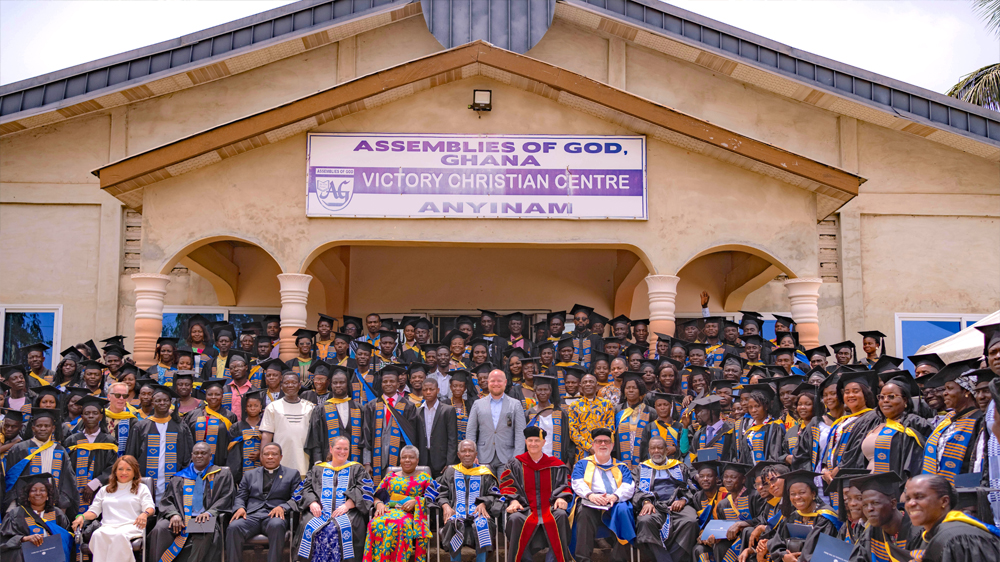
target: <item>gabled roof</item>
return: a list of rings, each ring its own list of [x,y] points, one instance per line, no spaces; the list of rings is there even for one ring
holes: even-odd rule
[[[148,185],[198,169],[293,136],[349,114],[373,108],[434,87],[480,74],[514,87],[538,94],[574,109],[604,119],[641,134],[709,156],[817,193],[818,219],[822,219],[857,195],[864,178],[745,136],[561,68],[478,41],[376,72],[262,112],[207,130],[114,162],[93,171],[100,178],[101,188],[134,208],[142,208],[142,190]]]

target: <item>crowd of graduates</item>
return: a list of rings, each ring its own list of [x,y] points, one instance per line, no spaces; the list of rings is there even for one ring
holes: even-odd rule
[[[295,331],[296,358],[278,359],[279,317],[235,326],[193,315],[178,336],[159,338],[155,364],[144,369],[134,363],[121,335],[64,349],[55,370],[45,368],[45,343],[20,348],[20,363],[0,366],[3,395],[0,560],[21,561],[23,547],[57,534],[68,542],[74,529],[87,541],[102,525],[94,503],[115,480],[113,468],[123,458],[150,482],[156,511],[143,521],[149,560],[218,561],[228,526],[242,533],[232,548],[240,551],[249,525],[226,522],[263,485],[269,495],[277,465],[296,478],[280,508],[282,523],[295,534],[291,547],[300,560],[426,560],[432,528],[455,561],[464,545],[475,548],[478,562],[496,548],[497,524],[508,537],[507,562],[514,562],[548,547],[550,560],[589,562],[595,546],[607,541],[612,561],[626,560],[629,547],[655,562],[799,562],[834,560],[823,552],[830,539],[848,545],[852,562],[1000,560],[1000,416],[1000,324],[983,327],[983,356],[947,363],[935,354],[910,356],[915,371],[902,370],[903,359],[886,355],[881,331],[862,332],[861,354],[851,340],[804,350],[790,318],[776,316],[774,340],[763,337],[764,317],[746,310],[738,322],[710,315],[703,295],[703,318],[680,320],[674,334],[651,334],[648,319],[607,318],[580,304],[533,325],[526,314],[460,316],[449,332],[437,335],[428,318],[320,317],[315,328]],[[214,513],[215,532],[188,535],[185,526],[210,520],[201,513]],[[442,523],[427,524],[430,506],[440,509]],[[265,510],[259,532],[275,514]]]

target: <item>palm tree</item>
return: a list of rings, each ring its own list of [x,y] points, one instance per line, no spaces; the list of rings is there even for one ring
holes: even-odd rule
[[[1000,64],[992,64],[974,71],[965,76],[947,92],[947,95],[996,111],[1000,111]],[[972,0],[978,13],[986,22],[987,28],[1000,37],[1000,0]]]

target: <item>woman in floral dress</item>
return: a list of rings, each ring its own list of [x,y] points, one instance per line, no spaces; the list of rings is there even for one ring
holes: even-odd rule
[[[401,470],[384,479],[375,493],[375,517],[369,522],[367,543],[363,562],[427,562],[428,539],[431,535],[425,515],[425,493],[432,501],[437,494],[434,481],[427,473],[416,473],[419,456],[418,448],[406,445],[400,452],[400,462]]]

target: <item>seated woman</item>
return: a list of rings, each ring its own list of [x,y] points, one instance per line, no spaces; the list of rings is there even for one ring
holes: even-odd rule
[[[112,468],[112,478],[108,485],[101,488],[85,513],[77,516],[72,525],[74,531],[80,529],[86,522],[102,517],[100,525],[93,533],[89,541],[89,545],[93,560],[104,562],[132,562],[134,558],[131,545],[131,540],[142,537],[146,529],[147,519],[155,514],[155,507],[150,490],[142,482],[138,463],[135,458],[129,455],[124,455],[115,462]]]
[[[41,547],[44,538],[55,535],[60,536],[67,562],[71,557],[72,536],[69,532],[70,523],[64,512],[55,506],[56,492],[51,485],[52,475],[47,473],[24,476],[25,484],[21,489],[16,502],[4,516],[0,532],[0,558],[5,562],[23,562],[22,546],[26,543]]]
[[[785,474],[783,478],[782,517],[770,534],[758,543],[757,552],[768,552],[772,561],[794,562],[803,553],[811,555],[821,533],[836,537],[842,524],[834,510],[820,501],[815,480],[820,474],[809,471],[801,470]],[[812,525],[805,539],[793,538],[789,529],[788,524]]]
[[[921,551],[923,560],[938,560],[945,562],[1000,560],[1000,539],[996,535],[995,528],[988,527],[980,521],[957,510],[958,494],[946,477],[938,475],[922,474],[909,479],[905,486],[905,509],[912,525],[923,528]]]
[[[364,562],[427,561],[429,529],[426,524],[425,509],[425,494],[430,495],[432,500],[436,498],[436,489],[432,486],[434,482],[428,474],[416,472],[420,451],[414,446],[405,446],[400,453],[401,470],[384,479],[375,493],[375,517],[369,522],[367,543],[364,556]]]

